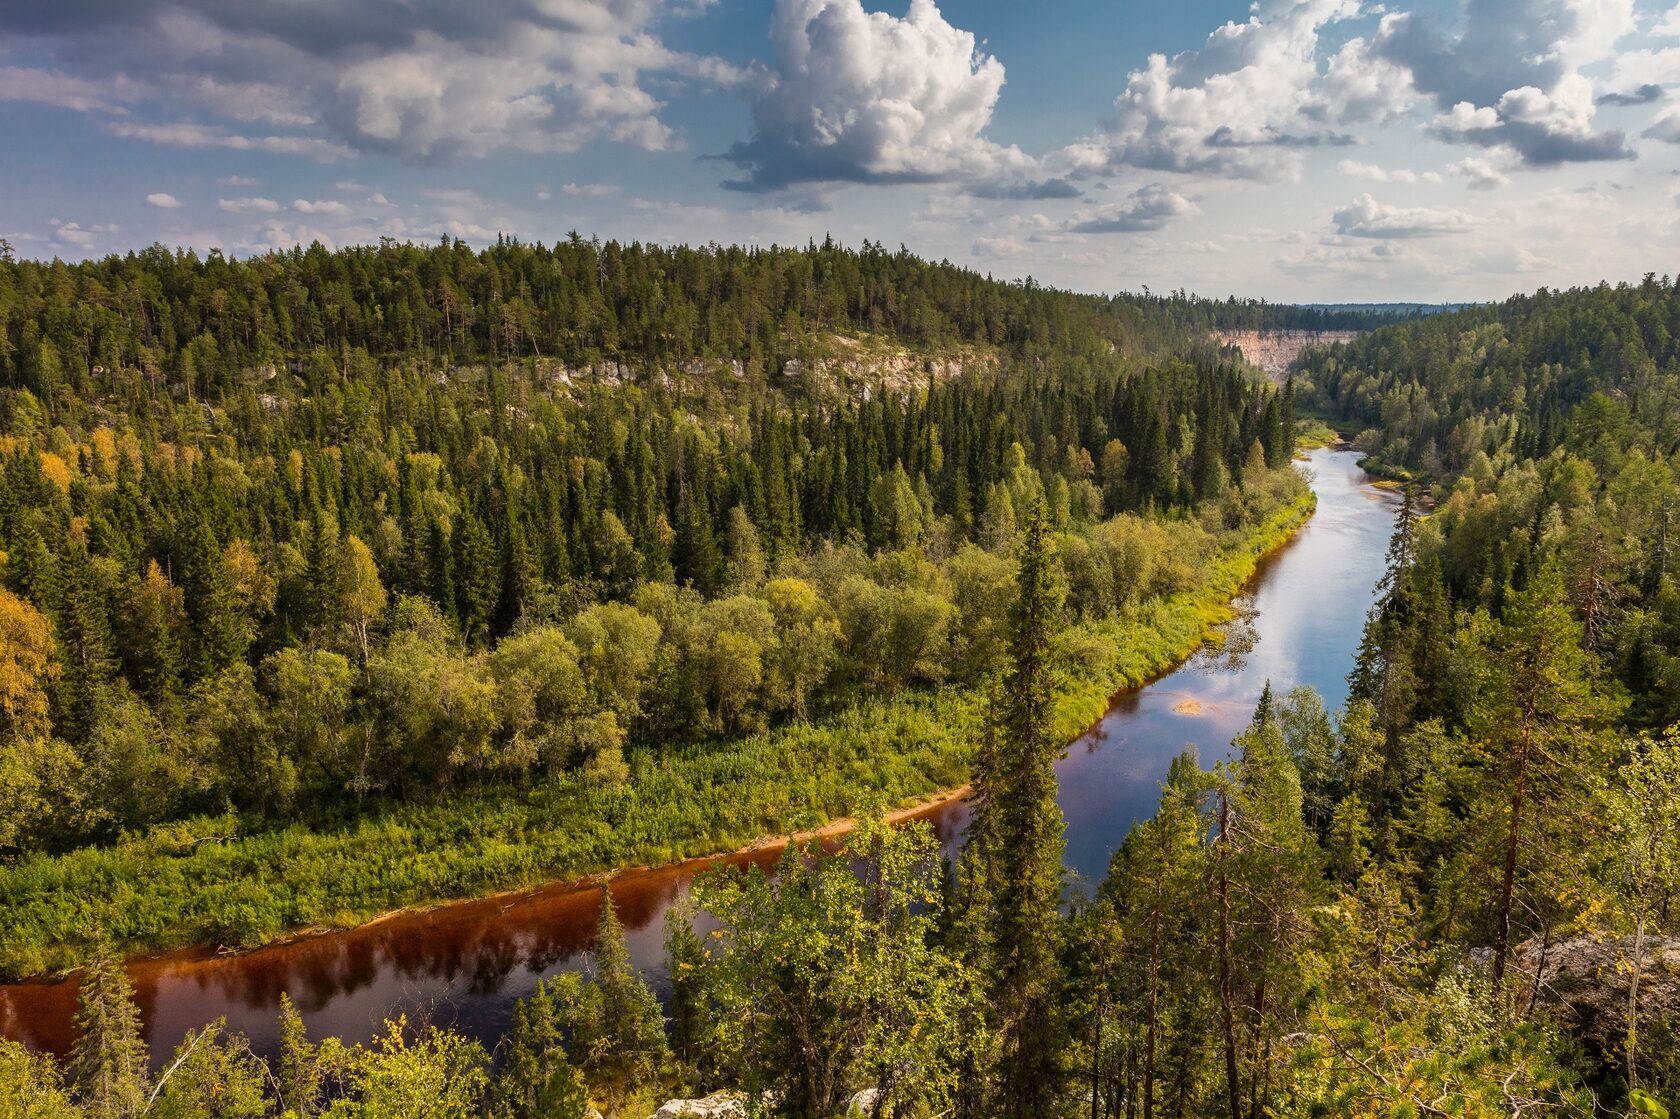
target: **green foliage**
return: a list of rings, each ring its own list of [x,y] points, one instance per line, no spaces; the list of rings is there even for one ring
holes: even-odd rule
[[[931,943],[940,915],[938,848],[925,825],[889,826],[879,817],[866,819],[834,857],[789,847],[773,880],[754,870],[697,883],[696,901],[722,924],[704,951],[697,991],[712,1027],[716,1068],[753,1096],[768,1089],[782,1102],[781,1113],[813,1119],[836,1114],[852,1092],[873,1088],[880,1113],[937,1113],[953,1095],[965,1053],[981,1044],[964,1022],[963,1006],[977,995],[976,977]]]
[[[33,1053],[18,1043],[0,1038],[0,1113],[18,1119],[81,1119],[83,1112],[73,1104],[64,1087],[62,1073],[51,1057]]]
[[[866,697],[811,722],[792,721],[733,740],[627,751],[624,781],[604,781],[585,769],[565,769],[526,789],[486,783],[404,803],[373,801],[369,811],[345,823],[244,828],[236,817],[199,816],[155,827],[109,846],[24,858],[0,869],[0,972],[25,976],[72,965],[88,953],[90,911],[114,941],[129,950],[161,950],[205,942],[252,946],[299,927],[345,925],[392,909],[719,851],[855,813],[875,797],[893,806],[967,783],[988,697],[981,687],[948,685],[892,697]],[[1157,676],[1195,650],[1230,615],[1227,604],[1264,554],[1284,542],[1312,510],[1310,494],[1290,497],[1262,521],[1219,533],[1185,530],[1200,580],[1063,632],[1055,662],[1054,737],[1069,741],[1100,716],[1112,694]],[[393,740],[371,739],[347,722],[341,698],[356,674],[349,659],[335,652],[280,653],[263,670],[304,749],[299,765],[374,787]],[[644,704],[663,626],[655,615],[625,604],[592,606],[565,627],[590,697],[608,697],[614,722],[550,721],[542,733],[566,732],[570,757],[612,742],[619,713]],[[411,694],[412,680],[381,658],[395,658],[436,680],[483,673],[462,698],[482,696],[498,728],[489,741],[528,750],[510,735],[522,725],[501,711],[525,711],[523,693],[497,699],[497,656],[484,660],[451,649],[434,612],[398,601],[393,608],[411,620],[371,661],[394,712],[456,736],[466,711],[441,711],[437,694]],[[769,611],[795,642],[808,626],[833,636],[820,592],[829,571],[813,559],[805,587],[764,586]],[[563,660],[535,662],[517,650],[564,649],[550,634],[520,639],[501,660],[504,677],[530,687],[566,671]],[[429,754],[409,763],[448,766],[439,743],[428,743]],[[771,648],[773,674],[794,654]],[[673,608],[642,600],[669,619]]]
[[[343,1092],[322,1114],[327,1119],[468,1119],[479,1114],[480,1103],[488,1082],[487,1058],[481,1046],[455,1034],[430,1027],[411,1037],[405,1020],[387,1021],[385,1031],[370,1046],[358,1047],[346,1055]]]

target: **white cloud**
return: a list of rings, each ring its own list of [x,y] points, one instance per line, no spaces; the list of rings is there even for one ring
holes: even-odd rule
[[[65,222],[53,219],[47,223],[54,228],[48,240],[86,252],[92,249],[102,235],[117,233],[119,229],[118,225],[105,223],[85,227],[76,222]]]
[[[217,204],[219,209],[228,213],[240,214],[277,212],[281,207],[275,200],[259,197],[248,197],[236,199],[219,199]]]
[[[1631,0],[1468,0],[1462,29],[1448,34],[1431,17],[1411,12],[1386,15],[1368,53],[1409,71],[1414,87],[1434,100],[1440,113],[1430,127],[1433,134],[1444,141],[1512,151],[1531,166],[1631,158],[1624,132],[1596,129],[1594,87],[1580,69],[1611,56],[1615,41],[1635,28]]]
[[[1338,124],[1371,123],[1382,124],[1401,116],[1412,106],[1416,93],[1409,70],[1375,54],[1366,39],[1356,37],[1345,43],[1330,60],[1324,75],[1303,111],[1310,118]]]
[[[33,71],[0,67],[0,95],[120,116],[126,104],[144,99],[158,117],[192,123],[135,127],[122,135],[177,146],[246,148],[333,159],[352,149],[427,161],[510,148],[542,152],[571,151],[600,137],[655,149],[672,145],[650,78],[728,87],[742,80],[741,71],[719,60],[672,51],[658,38],[653,25],[671,5],[664,0],[513,0],[473,6],[400,0],[360,0],[353,4],[230,5],[220,0],[124,0],[120,3],[0,10],[0,41],[16,32],[54,65]],[[224,125],[275,127],[290,135],[245,134],[251,129]]]
[[[1676,4],[1660,16],[1647,33],[1654,38],[1667,38],[1680,39],[1680,2]]]
[[[1361,196],[1348,206],[1335,210],[1332,219],[1336,231],[1343,236],[1388,240],[1436,236],[1468,230],[1475,222],[1470,216],[1458,210],[1418,207],[1400,207],[1381,203],[1368,193]]]
[[[0,101],[36,103],[83,112],[126,113],[126,103],[137,99],[144,91],[140,85],[119,74],[114,77],[82,77],[62,72],[29,67],[0,66]]]
[[[605,197],[617,194],[620,188],[616,184],[596,183],[579,184],[570,182],[563,185],[562,193],[571,197]]]
[[[1439,172],[1429,171],[1420,173],[1409,169],[1387,169],[1378,165],[1350,159],[1343,159],[1337,163],[1337,170],[1342,174],[1375,182],[1413,184],[1420,182],[1437,185],[1443,181]]]
[[[1159,184],[1150,184],[1136,190],[1121,203],[1076,215],[1067,225],[1067,231],[1077,233],[1100,233],[1154,231],[1162,229],[1174,219],[1200,212],[1195,203],[1182,195]]]
[[[234,174],[221,177],[217,179],[218,185],[226,186],[251,188],[259,185],[259,180],[252,177]]]
[[[181,207],[182,203],[172,194],[161,192],[148,194],[144,200],[148,206],[161,209],[176,209]]]
[[[1450,170],[1455,174],[1465,177],[1471,189],[1490,190],[1509,185],[1510,181],[1508,176],[1489,160],[1474,156],[1468,156],[1451,166]]]
[[[777,0],[770,29],[776,56],[774,70],[760,78],[750,93],[755,135],[730,150],[727,157],[746,172],[746,178],[726,185],[749,191],[775,190],[806,182],[925,182],[982,179],[1029,170],[1032,162],[1017,149],[998,146],[984,136],[1004,82],[1003,64],[978,50],[973,34],[950,25],[932,0],[912,0],[904,18],[864,10],[860,0]]]
[[[1211,35],[1202,49],[1173,56],[1151,55],[1145,68],[1131,73],[1108,126],[1091,141],[1073,146],[1065,154],[1074,168],[1088,173],[1127,165],[1176,172],[1205,172],[1261,179],[1298,177],[1301,149],[1345,142],[1345,138],[1312,130],[1311,119],[1339,119],[1312,92],[1319,75],[1316,54],[1320,27],[1357,14],[1357,0],[1260,0],[1247,23],[1227,23]]]
[[[78,223],[70,222],[59,224],[54,233],[54,239],[66,244],[82,249],[89,249],[97,242],[97,236],[92,230],[83,229]]]
[[[250,137],[223,129],[185,121],[160,124],[144,124],[116,121],[108,125],[108,130],[119,137],[136,139],[160,145],[184,148],[216,148],[239,151],[260,151],[278,154],[299,155],[325,162],[349,158],[354,152],[342,144],[310,136],[276,135]]]
[[[348,208],[343,202],[334,200],[316,200],[296,199],[292,204],[292,209],[298,213],[309,214],[320,214],[343,215],[348,213]]]

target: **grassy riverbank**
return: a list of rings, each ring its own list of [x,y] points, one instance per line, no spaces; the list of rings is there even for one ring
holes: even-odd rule
[[[294,826],[217,842],[195,842],[196,836],[227,834],[235,823],[203,819],[155,828],[144,837],[56,856],[33,856],[0,870],[0,974],[12,978],[70,968],[84,962],[99,929],[119,950],[137,955],[203,944],[252,947],[302,929],[351,926],[388,911],[744,847],[759,837],[814,827],[873,803],[904,805],[965,783],[984,717],[985,694],[972,689],[947,688],[872,700],[819,723],[791,725],[735,741],[630,758],[629,780],[606,784],[575,774],[538,789],[462,793],[437,803],[401,805],[333,831]],[[1070,740],[1101,717],[1113,695],[1162,674],[1194,652],[1231,613],[1229,604],[1265,554],[1284,544],[1313,511],[1310,493],[1223,548],[1197,587],[1127,614],[1075,627],[1064,635],[1057,710],[1058,728]]]

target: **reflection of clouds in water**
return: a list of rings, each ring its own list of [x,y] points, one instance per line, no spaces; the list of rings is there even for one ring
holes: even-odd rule
[[[1173,710],[1175,714],[1190,716],[1201,716],[1204,712],[1204,707],[1199,701],[1193,698],[1187,698],[1174,705]]]

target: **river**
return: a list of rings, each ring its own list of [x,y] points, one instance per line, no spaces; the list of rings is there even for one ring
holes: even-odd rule
[[[1279,696],[1298,683],[1315,687],[1333,710],[1346,700],[1346,680],[1381,570],[1397,499],[1367,481],[1353,452],[1321,449],[1308,457],[1318,512],[1290,542],[1263,562],[1240,601],[1245,620],[1232,626],[1237,653],[1201,655],[1147,687],[1123,696],[1056,766],[1067,827],[1066,861],[1076,883],[1099,883],[1113,852],[1134,823],[1152,813],[1170,760],[1190,746],[1206,761],[1219,756],[1247,720],[1267,680]],[[223,1016],[264,1055],[277,1049],[276,1012],[282,992],[289,993],[315,1036],[336,1035],[356,1042],[373,1036],[382,1019],[404,1012],[494,1043],[508,1028],[513,1004],[542,978],[584,963],[598,914],[600,891],[594,886],[555,885],[526,893],[459,904],[238,955],[178,955],[136,962],[129,966],[155,1062],[164,1059],[186,1030]],[[612,885],[634,959],[662,986],[662,916],[708,862],[620,874]],[[72,1040],[75,982],[0,985],[0,1035],[63,1054]],[[949,852],[959,848],[967,809],[950,801],[924,812]],[[719,860],[734,865],[773,863],[774,849]]]

